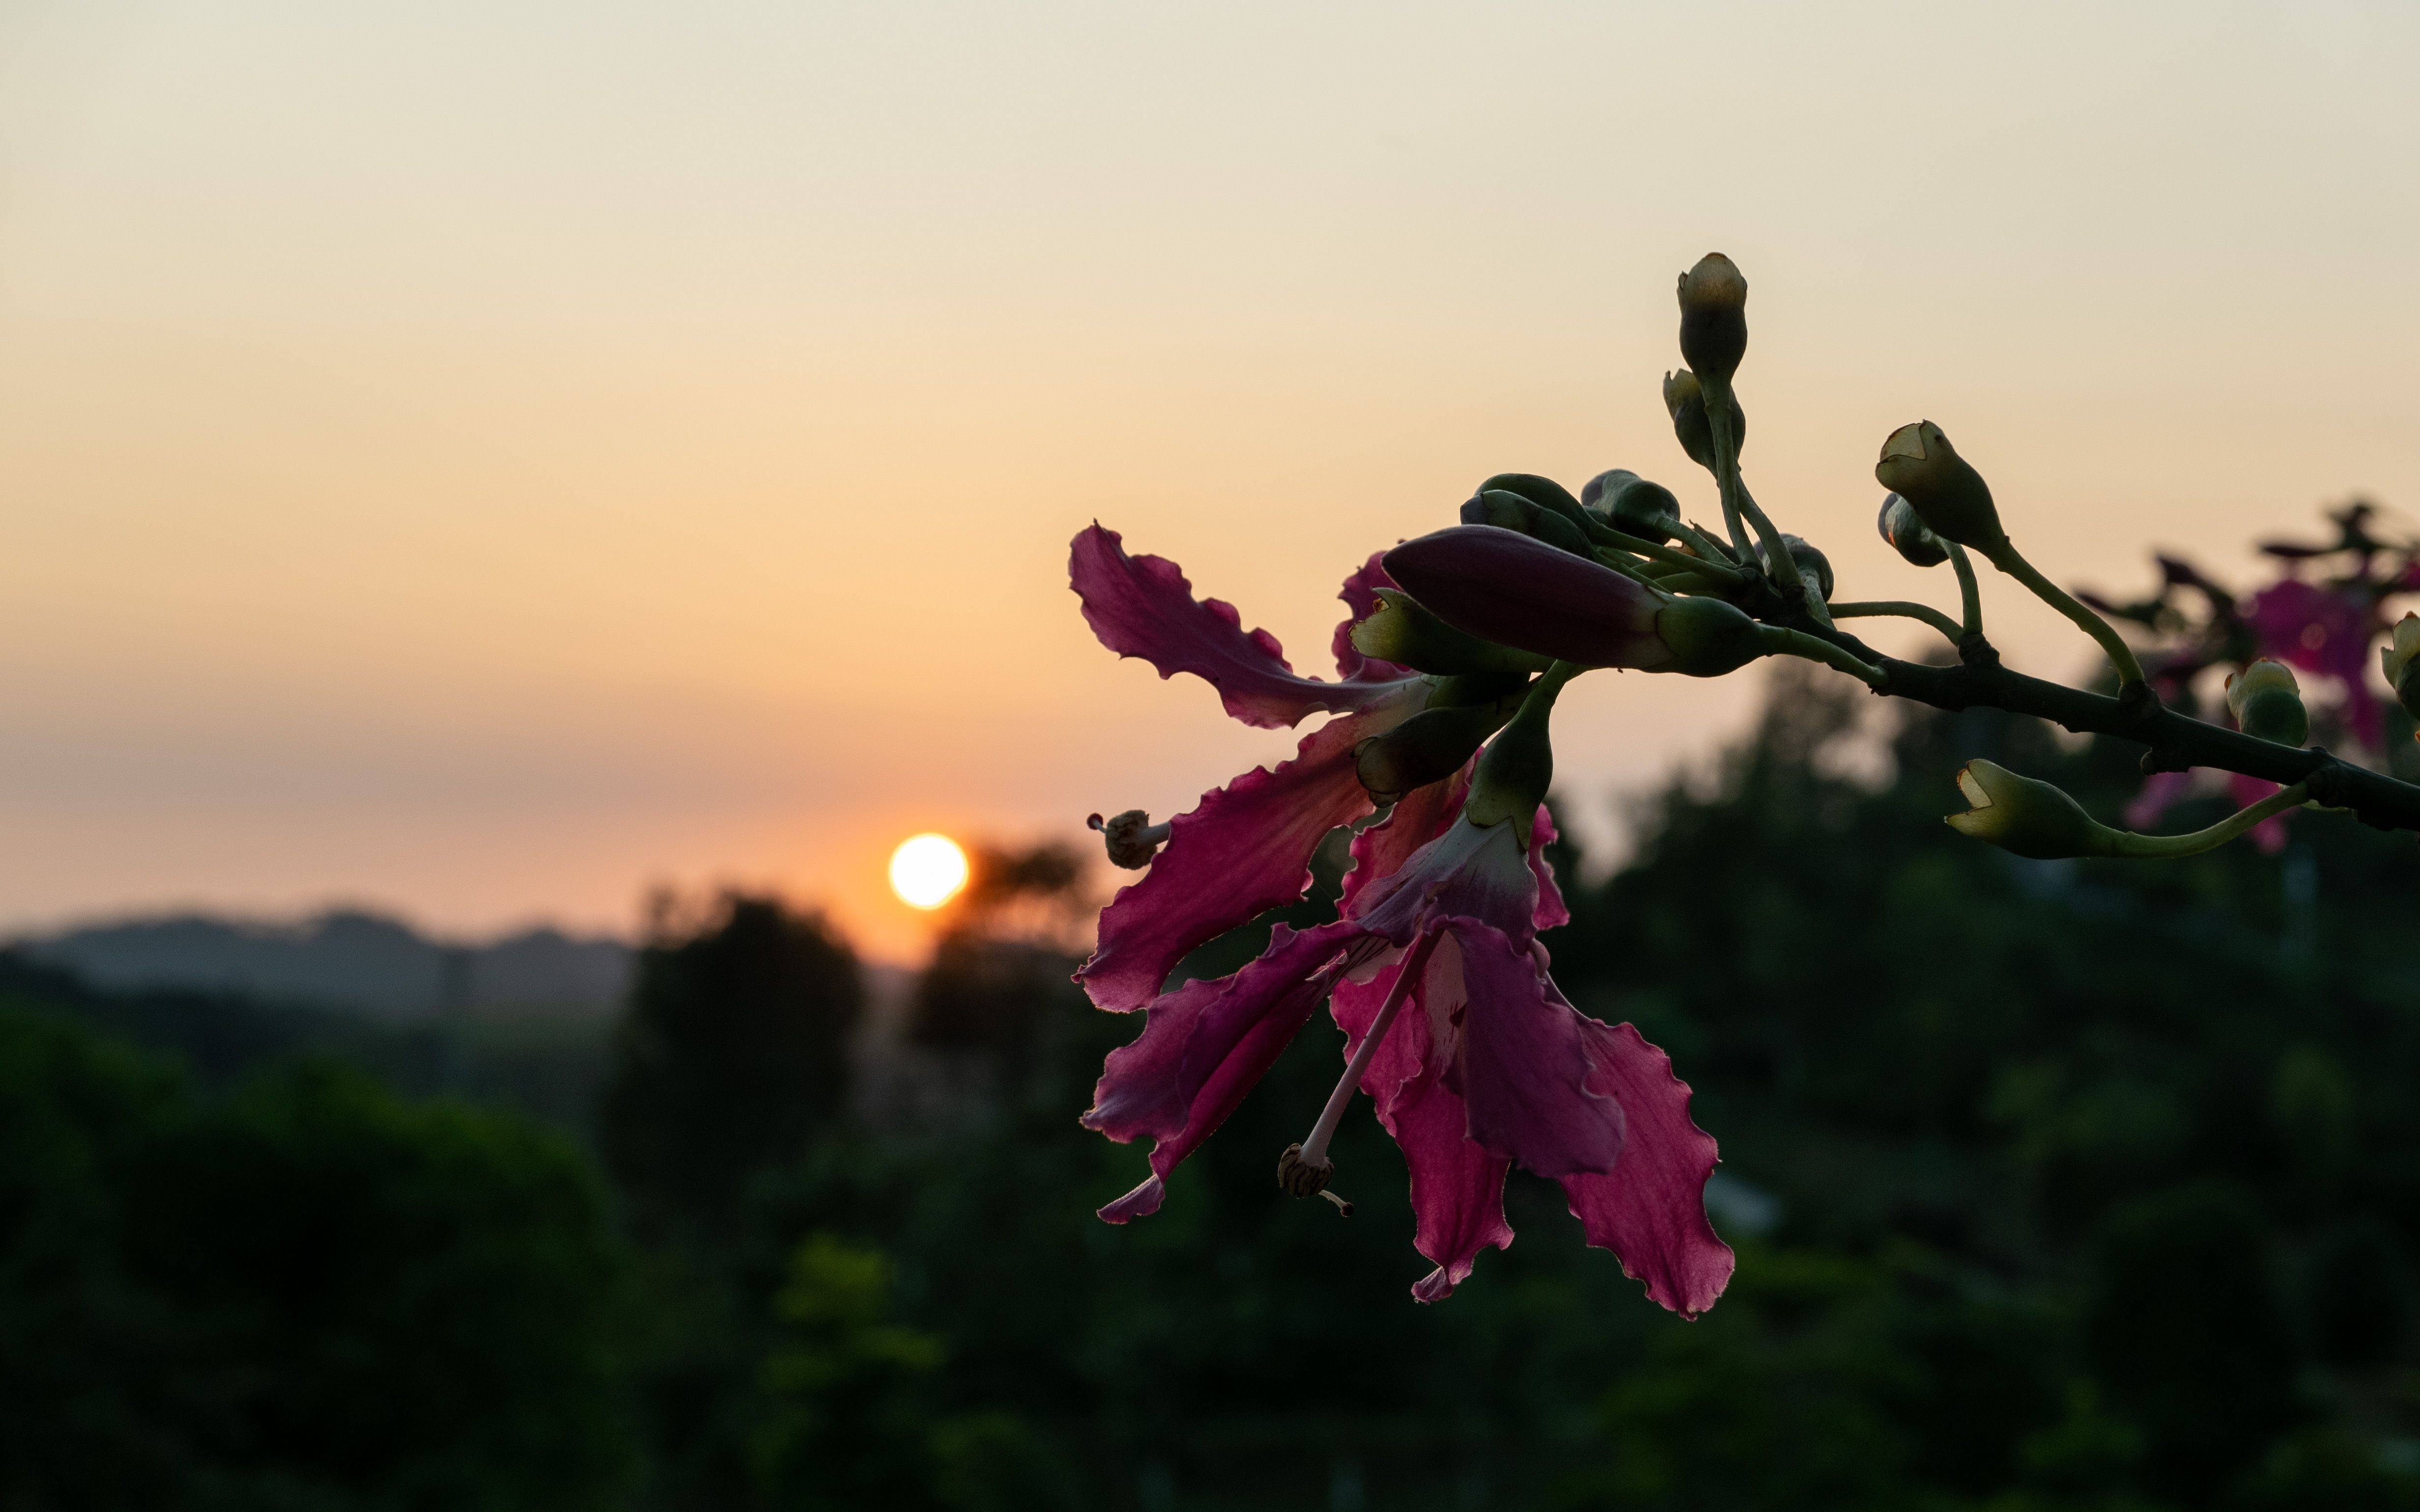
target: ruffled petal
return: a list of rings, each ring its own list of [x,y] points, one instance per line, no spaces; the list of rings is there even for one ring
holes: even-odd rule
[[[1462,986],[1466,996],[1458,1048],[1446,1080],[1467,1104],[1469,1138],[1540,1175],[1554,1178],[1614,1171],[1625,1141],[1624,1107],[1614,1096],[1590,1087],[1592,1067],[1583,1017],[1556,993],[1532,957],[1498,931],[1475,918],[1458,918],[1447,923],[1461,949]]]
[[[1255,768],[1204,795],[1195,809],[1171,820],[1169,840],[1141,880],[1122,888],[1099,918],[1097,949],[1076,976],[1097,1007],[1128,1011],[1156,997],[1175,965],[1196,947],[1274,908],[1299,900],[1311,884],[1310,862],[1321,841],[1331,831],[1373,811],[1357,775],[1352,752],[1358,740],[1390,728],[1422,706],[1428,685],[1414,680],[1363,714],[1329,721],[1301,741],[1295,757],[1273,769]]]
[[[1482,827],[1459,818],[1389,875],[1373,882],[1346,903],[1346,913],[1400,945],[1448,917],[1466,916],[1508,935],[1517,949],[1526,949],[1534,931],[1539,900],[1537,877],[1510,819]]]
[[[1444,833],[1459,814],[1466,795],[1472,764],[1466,764],[1461,771],[1446,780],[1424,785],[1404,795],[1392,808],[1386,821],[1363,829],[1355,836],[1350,850],[1353,864],[1343,878],[1342,909],[1351,915],[1360,894],[1371,886],[1399,872],[1410,857]]]
[[[1546,856],[1546,848],[1559,837],[1547,807],[1542,804],[1533,822],[1532,840],[1529,861],[1538,890],[1533,918],[1534,930],[1541,931],[1559,928],[1570,922],[1571,916]]]
[[[1269,728],[1291,726],[1315,711],[1352,712],[1388,695],[1393,685],[1384,682],[1330,683],[1294,674],[1277,640],[1264,630],[1243,631],[1236,609],[1219,599],[1197,600],[1178,565],[1156,555],[1129,556],[1122,548],[1120,535],[1094,523],[1071,543],[1070,579],[1087,621],[1102,643],[1122,656],[1147,659],[1166,677],[1187,671],[1215,686],[1229,715],[1248,724]]]
[[[1360,1088],[1372,1097],[1379,1119],[1403,1150],[1409,1175],[1410,1201],[1416,1219],[1415,1248],[1436,1267],[1411,1288],[1417,1301],[1439,1302],[1471,1273],[1477,1253],[1484,1247],[1507,1248],[1513,1237],[1502,1207],[1502,1190],[1511,1163],[1469,1139],[1464,1101],[1444,1084],[1443,1065],[1423,999],[1433,996],[1429,985],[1460,976],[1453,943],[1449,939],[1431,956],[1425,977],[1365,1071]],[[1341,983],[1332,1000],[1333,1012],[1347,1037],[1346,1057],[1357,1050],[1401,970],[1400,959],[1365,983]]]
[[[1666,600],[1653,590],[1600,564],[1514,532],[1475,524],[1443,530],[1396,547],[1382,556],[1385,567],[1414,598],[1451,625],[1499,644],[1594,667],[1656,668],[1669,663],[1673,654],[1657,632],[1657,617]]]
[[[1591,1089],[1618,1100],[1626,1113],[1626,1140],[1619,1161],[1610,1175],[1583,1174],[1562,1178],[1572,1211],[1581,1222],[1589,1243],[1610,1250],[1655,1303],[1692,1319],[1714,1304],[1731,1274],[1735,1257],[1714,1232],[1705,1214],[1702,1190],[1717,1160],[1716,1143],[1689,1118],[1690,1089],[1673,1074],[1668,1057],[1628,1025],[1608,1026],[1575,1012],[1589,1044]]]
[[[1341,678],[1357,681],[1385,681],[1413,675],[1411,670],[1385,660],[1367,656],[1353,644],[1349,635],[1355,624],[1377,610],[1376,590],[1397,586],[1382,565],[1382,553],[1373,553],[1363,565],[1346,579],[1338,596],[1348,607],[1348,617],[1339,624],[1332,637],[1332,648]]]
[[[1157,1210],[1168,1173],[1222,1123],[1277,1058],[1356,957],[1351,948],[1367,937],[1350,923],[1340,922],[1299,933],[1280,924],[1264,954],[1224,980],[1192,981],[1149,1005],[1143,1032],[1132,1042],[1109,1054],[1082,1124],[1124,1144],[1141,1136],[1153,1139],[1152,1179],[1098,1212],[1104,1220],[1118,1224]]]

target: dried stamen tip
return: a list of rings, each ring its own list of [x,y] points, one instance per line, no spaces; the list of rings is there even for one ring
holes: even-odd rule
[[[1140,870],[1150,864],[1159,845],[1169,838],[1170,825],[1166,823],[1152,826],[1146,810],[1131,810],[1106,820],[1097,812],[1087,817],[1088,827],[1104,835],[1109,858],[1122,869]]]
[[[1301,1143],[1287,1148],[1280,1157],[1278,1167],[1278,1181],[1281,1188],[1295,1198],[1319,1195],[1334,1205],[1342,1216],[1352,1216],[1354,1204],[1326,1188],[1334,1171],[1333,1162],[1305,1158]]]

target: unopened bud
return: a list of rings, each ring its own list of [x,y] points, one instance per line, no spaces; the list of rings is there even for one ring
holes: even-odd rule
[[[1545,675],[1528,686],[1516,713],[1481,753],[1464,806],[1464,817],[1481,827],[1511,819],[1525,851],[1530,846],[1535,813],[1544,799],[1553,776],[1553,754],[1550,736],[1551,711],[1562,687],[1576,669],[1567,668]]]
[[[1960,457],[1942,430],[1929,420],[1900,426],[1885,440],[1875,471],[1878,482],[1906,500],[1924,524],[1938,537],[1989,552],[1999,548],[2007,541],[1988,486],[1973,467]]]
[[[1684,360],[1699,376],[1726,382],[1739,367],[1748,337],[1744,311],[1747,283],[1732,261],[1719,253],[1710,253],[1679,278],[1677,293],[1681,311],[1680,346]]]
[[[2387,681],[2405,710],[2420,718],[2420,615],[2408,611],[2394,627],[2390,645],[2381,649],[2381,667]]]
[[[2291,747],[2301,747],[2308,737],[2308,718],[2294,673],[2283,663],[2262,656],[2226,679],[2226,698],[2228,708],[2242,732],[2258,738]]]
[[[1600,474],[1585,486],[1580,497],[1583,505],[1619,530],[1661,544],[1676,534],[1680,513],[1679,501],[1670,491],[1626,470],[1613,470]]]
[[[1509,491],[1524,497],[1544,509],[1561,516],[1575,524],[1582,523],[1589,516],[1582,501],[1553,479],[1542,475],[1522,473],[1502,473],[1493,475],[1481,483],[1474,492],[1482,494],[1492,490]]]
[[[1349,640],[1363,655],[1429,673],[1443,675],[1496,671],[1543,671],[1550,658],[1490,642],[1450,626],[1399,589],[1382,589],[1375,592],[1378,609],[1351,627]]]
[[[1481,491],[1464,503],[1460,517],[1464,524],[1495,526],[1527,535],[1566,551],[1592,559],[1593,552],[1579,527],[1562,516],[1516,492],[1498,488]]]
[[[1672,654],[1672,660],[1649,670],[1695,676],[1723,676],[1764,654],[1761,625],[1739,609],[1717,597],[1687,596],[1675,598],[1662,607],[1655,619],[1656,633]]]
[[[1935,566],[1947,560],[1947,550],[1941,541],[1924,523],[1913,505],[1902,495],[1893,492],[1885,496],[1878,520],[1878,529],[1883,538],[1909,563],[1920,567]]]
[[[1150,865],[1159,845],[1166,841],[1171,829],[1167,822],[1153,826],[1145,810],[1133,809],[1105,820],[1099,812],[1088,816],[1088,827],[1103,834],[1109,857],[1115,866],[1129,870],[1140,870]]]
[[[1685,367],[1665,377],[1663,393],[1665,405],[1673,421],[1675,434],[1685,453],[1702,467],[1712,470],[1715,467],[1711,427],[1706,414],[1702,386],[1697,375]],[[1744,450],[1745,424],[1744,409],[1734,396],[1731,406],[1731,435],[1734,451]]]
[[[1405,794],[1455,774],[1519,706],[1518,694],[1504,699],[1466,706],[1426,709],[1381,734],[1362,739],[1354,748],[1357,776],[1373,804],[1383,807],[1399,801]]]
[[[1784,548],[1797,566],[1802,580],[1817,585],[1822,599],[1828,603],[1832,596],[1835,585],[1834,572],[1823,551],[1798,535],[1784,533],[1780,538]],[[1770,569],[1770,560],[1765,548],[1760,543],[1756,548],[1759,561]]]
[[[2049,782],[2023,777],[1984,759],[1969,762],[1957,775],[1958,785],[1972,807],[1969,810],[1946,816],[1946,823],[1961,832],[2030,859],[2054,859],[2111,854],[2108,839],[2113,833],[2091,819],[2068,793]]]

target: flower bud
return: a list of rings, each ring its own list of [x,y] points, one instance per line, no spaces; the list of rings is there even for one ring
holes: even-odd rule
[[[1718,253],[1710,253],[1678,279],[1678,299],[1681,311],[1680,346],[1684,360],[1697,374],[1719,381],[1728,381],[1743,359],[1747,334],[1744,311],[1747,283],[1730,259]]]
[[[1476,494],[1462,506],[1461,518],[1466,525],[1488,525],[1522,533],[1575,555],[1592,558],[1593,551],[1577,524],[1519,493],[1496,487]]]
[[[1526,498],[1542,508],[1561,516],[1575,523],[1580,523],[1588,515],[1581,502],[1559,483],[1542,475],[1520,473],[1499,473],[1482,482],[1474,492],[1482,494],[1492,490],[1509,491]]]
[[[1601,564],[1509,531],[1482,526],[1460,526],[1396,546],[1382,558],[1386,570],[1401,587],[1446,623],[1486,640],[1587,666],[1652,668],[1670,660],[1670,653],[1655,631],[1656,618],[1668,596]]]
[[[1140,870],[1150,865],[1159,845],[1170,837],[1170,824],[1150,825],[1146,810],[1133,809],[1105,821],[1098,812],[1088,816],[1087,826],[1103,834],[1109,858],[1118,867],[1128,870]]]
[[[2226,679],[2226,697],[2228,709],[2243,733],[2290,747],[2301,747],[2308,737],[2308,718],[2294,673],[2283,663],[2262,656]]]
[[[1463,810],[1465,819],[1482,828],[1510,818],[1526,852],[1530,844],[1535,815],[1552,781],[1553,759],[1549,729],[1552,707],[1572,671],[1568,669],[1544,676],[1528,686],[1518,709],[1481,755]]]
[[[1362,740],[1353,748],[1357,776],[1374,805],[1388,806],[1415,789],[1444,779],[1457,772],[1518,707],[1519,693],[1504,700],[1463,707],[1430,708],[1380,734]]]
[[[1984,759],[1969,762],[1957,775],[1957,783],[1973,808],[1946,817],[1946,824],[1964,834],[1993,843],[2016,855],[2036,859],[2054,859],[2112,854],[2108,841],[2113,832],[2092,820],[2068,793],[2049,782],[2023,777]]]
[[[1581,504],[1618,529],[1661,545],[1674,535],[1680,514],[1680,503],[1670,491],[1626,470],[1614,470],[1599,474],[1582,489]]]
[[[2420,614],[2407,612],[2394,627],[2391,643],[2381,650],[2381,667],[2387,681],[2405,710],[2420,718]]]
[[[1491,671],[1533,671],[1544,670],[1550,658],[1487,641],[1450,626],[1399,589],[1376,590],[1377,609],[1353,625],[1348,639],[1362,655],[1441,676]]]
[[[1925,525],[1938,537],[1990,552],[2007,541],[1988,486],[1975,469],[1959,456],[1942,430],[1929,420],[1901,426],[1885,440],[1875,471],[1879,483],[1905,499]]]
[[[1671,599],[1655,617],[1655,631],[1671,652],[1671,660],[1647,670],[1695,676],[1724,675],[1764,654],[1761,625],[1739,609],[1719,598],[1692,596]]]
[[[1802,581],[1816,583],[1822,599],[1828,603],[1832,596],[1835,585],[1835,576],[1827,559],[1822,551],[1798,535],[1785,533],[1780,537],[1783,547],[1798,568]],[[1760,543],[1755,548],[1759,561],[1770,570],[1770,560],[1763,545]]]
[[[1714,464],[1711,427],[1705,412],[1702,386],[1694,371],[1684,368],[1665,377],[1664,403],[1673,421],[1676,436],[1687,455],[1712,471]],[[1734,396],[1731,407],[1731,435],[1735,450],[1744,450],[1745,424],[1744,409]]]
[[[1878,520],[1878,529],[1883,538],[1909,563],[1920,567],[1935,566],[1947,560],[1947,553],[1940,539],[1927,527],[1911,503],[1896,492],[1885,494]]]

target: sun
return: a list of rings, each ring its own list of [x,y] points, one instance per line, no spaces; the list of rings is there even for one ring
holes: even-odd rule
[[[928,910],[942,906],[964,887],[969,876],[969,863],[961,847],[945,835],[925,832],[904,841],[894,851],[889,863],[889,878],[896,896],[914,908]]]

